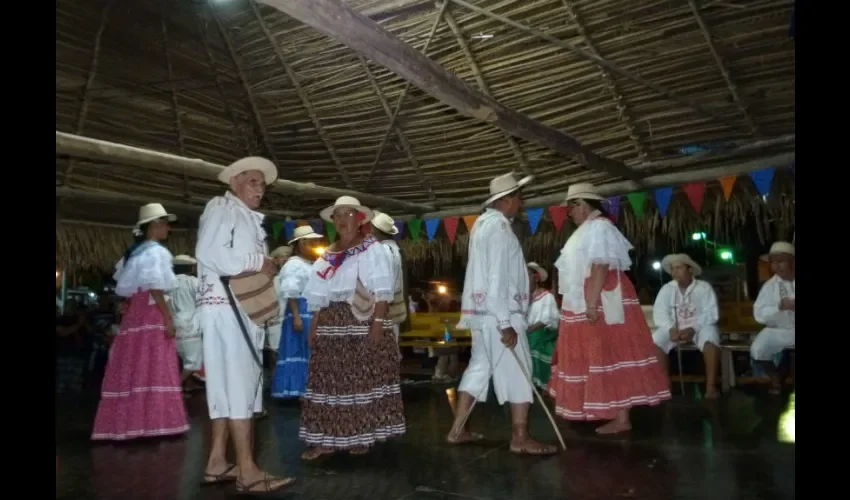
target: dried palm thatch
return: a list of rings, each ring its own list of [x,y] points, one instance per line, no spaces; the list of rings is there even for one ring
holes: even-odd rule
[[[243,0],[225,2],[121,0],[58,0],[56,14],[56,130],[227,164],[245,154],[262,154],[276,161],[286,179],[364,191],[445,208],[483,198],[490,178],[513,169],[537,174],[531,195],[550,194],[575,181],[606,182],[618,179],[607,173],[587,170],[577,159],[563,156],[536,143],[510,137],[492,124],[464,116],[341,44],[270,7]],[[352,7],[368,14],[386,29],[486,95],[550,127],[566,132],[596,153],[633,167],[678,158],[683,146],[743,144],[794,133],[794,44],[788,33],[793,0],[754,0],[742,3],[653,0],[447,0],[436,6],[431,0],[345,0]],[[170,174],[57,156],[56,185],[199,205],[220,191],[220,186],[177,170]],[[317,211],[327,200],[298,200],[272,193],[266,209]],[[103,220],[102,206],[68,198],[60,209],[76,210],[89,220]]]

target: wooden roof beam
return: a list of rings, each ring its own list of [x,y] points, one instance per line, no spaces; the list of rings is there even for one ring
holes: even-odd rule
[[[588,168],[607,172],[612,175],[636,180],[640,179],[640,174],[618,161],[599,156],[574,138],[556,129],[549,127],[482,94],[368,18],[352,9],[340,0],[259,0],[320,31],[387,68],[432,96],[465,116],[489,123],[514,135],[545,146],[567,156],[575,157]]]
[[[198,159],[192,159],[165,153],[75,135],[56,131],[56,154],[133,166],[173,174],[185,173],[193,177],[215,180],[224,166]],[[416,203],[344,189],[319,186],[312,183],[302,183],[279,179],[269,187],[269,190],[288,194],[303,198],[335,199],[340,196],[347,195],[356,197],[363,203],[378,209],[389,209],[409,213],[420,213],[436,210],[433,205]]]
[[[173,68],[169,46],[166,12],[166,0],[161,0],[160,5],[160,21],[163,40],[163,49],[167,72],[172,108],[174,119],[177,145],[179,153],[184,157],[186,154],[183,127],[182,123],[177,90],[174,79],[174,75]],[[191,198],[189,177],[184,173],[183,178],[184,199],[187,201]]]
[[[601,184],[597,186],[598,193],[603,196],[622,195],[649,188],[655,188],[680,185],[695,182],[715,180],[723,176],[740,175],[753,171],[780,165],[789,165],[795,160],[795,153],[791,152],[742,162],[738,160],[724,165],[705,168],[700,168],[668,173],[664,173],[643,178],[641,185],[631,180]],[[456,207],[420,215],[422,219],[435,218],[442,218],[450,216],[462,216],[481,213],[482,208],[480,204]],[[561,204],[565,197],[565,193],[561,192],[542,196],[524,199],[523,204],[525,208],[546,207]],[[396,220],[410,220],[412,216],[397,216]],[[481,202],[487,197],[482,194]]]
[[[691,109],[702,115],[713,119],[734,129],[741,129],[740,124],[729,118],[703,106],[696,101],[685,97],[681,97],[665,87],[652,83],[635,73],[624,69],[617,65],[570,43],[515,21],[511,19],[463,0],[447,0],[484,16],[498,21],[525,33],[547,41],[555,45],[570,51],[582,58],[593,62],[616,74],[624,77],[638,84],[650,89],[672,101]]]
[[[465,39],[459,26],[450,11],[446,11],[444,15],[445,20],[463,53],[478,85],[483,94],[490,98],[493,98],[492,94],[487,83],[482,74],[475,58]],[[520,166],[526,175],[533,175],[534,173],[527,161],[519,145],[513,137],[503,130],[503,133],[511,150],[516,158]],[[448,4],[445,0],[440,3]]]
[[[253,2],[249,2],[250,7],[265,37],[271,46],[278,61],[294,88],[302,103],[302,105],[313,123],[315,129],[326,149],[331,160],[334,164],[344,185],[350,188],[354,188],[353,184],[336,151],[330,139],[323,128],[316,112],[306,93],[301,86],[297,77],[291,66],[287,63],[278,43],[268,28],[257,4]]]
[[[732,97],[750,130],[751,135],[758,137],[762,135],[749,113],[746,102],[738,93],[737,88],[725,63],[717,50],[707,25],[700,14],[699,8],[695,0],[688,0],[689,5],[702,34],[703,34],[709,49],[726,83]]]

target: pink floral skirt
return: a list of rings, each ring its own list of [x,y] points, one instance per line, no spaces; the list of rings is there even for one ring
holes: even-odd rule
[[[162,314],[155,304],[149,304],[149,293],[141,292],[130,298],[128,310],[122,321],[119,333],[111,347],[92,435],[92,440],[126,440],[144,437],[175,435],[187,432],[189,428],[182,392],[175,340],[167,337]]]

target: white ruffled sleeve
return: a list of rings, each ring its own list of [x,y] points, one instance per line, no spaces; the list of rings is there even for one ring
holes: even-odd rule
[[[585,222],[590,225],[586,229],[586,233],[582,239],[583,250],[590,264],[608,265],[611,270],[629,271],[632,263],[629,252],[633,247],[630,243],[608,219],[599,219]]]
[[[367,290],[373,293],[376,302],[392,302],[394,297],[395,277],[390,250],[385,246],[376,241],[357,256],[358,262],[358,278]]]
[[[116,285],[116,294],[125,297],[129,297],[140,291],[155,290],[168,291],[177,287],[178,283],[172,267],[172,253],[162,246],[157,244],[144,249],[139,253],[131,257],[129,262],[120,261],[116,267],[117,271],[115,275]]]
[[[283,301],[291,299],[296,299],[300,298],[310,278],[311,265],[300,259],[292,258],[285,263],[279,274],[280,280],[279,299]]]
[[[320,257],[314,262],[309,271],[306,284],[301,295],[307,300],[309,310],[315,312],[329,305],[329,282],[321,277],[320,273],[325,271],[329,267],[329,263],[324,257]]]

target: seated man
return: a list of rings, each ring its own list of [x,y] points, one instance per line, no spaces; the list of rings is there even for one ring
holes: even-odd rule
[[[754,320],[766,327],[755,338],[750,349],[751,358],[770,376],[772,384],[770,394],[778,394],[781,387],[781,378],[773,361],[774,356],[780,353],[786,348],[794,346],[795,342],[795,249],[792,244],[785,242],[777,242],[772,245],[768,255],[762,256],[762,260],[769,260],[773,276],[763,284],[753,307]]]
[[[657,328],[653,333],[653,339],[658,351],[658,360],[665,371],[669,370],[668,353],[679,343],[692,341],[703,354],[705,363],[706,377],[705,399],[713,399],[717,397],[716,383],[720,353],[720,335],[716,325],[719,316],[716,294],[709,283],[694,278],[701,274],[701,268],[687,254],[673,254],[665,257],[662,262],[663,270],[672,275],[673,280],[664,285],[660,290],[653,307],[653,318]]]

